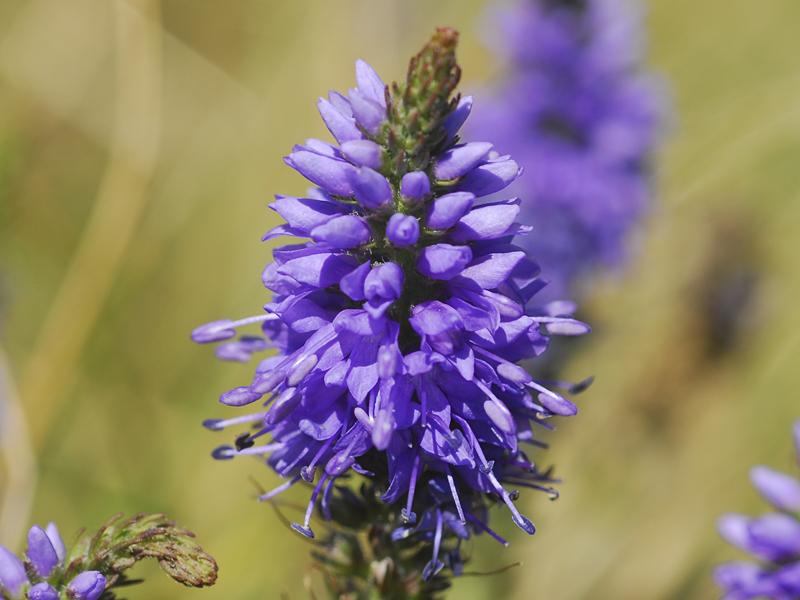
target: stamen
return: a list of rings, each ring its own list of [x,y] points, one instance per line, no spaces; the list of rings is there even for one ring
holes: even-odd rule
[[[422,579],[426,581],[433,577],[444,567],[444,563],[438,560],[442,535],[442,527],[443,523],[441,511],[437,508],[436,513],[436,527],[434,536],[433,555],[431,561],[427,563],[422,572]]]
[[[321,508],[323,515],[324,519],[329,521],[332,520],[332,514],[330,510],[330,494],[332,490],[333,486],[335,482],[335,478],[331,477],[327,484],[321,500]]]
[[[214,431],[220,431],[230,426],[237,425],[253,421],[262,420],[266,413],[255,413],[228,419],[208,419],[203,421],[203,426],[208,429]]]
[[[284,483],[270,491],[258,497],[259,501],[267,501],[285,491],[297,483],[300,479],[299,474],[290,480]]]
[[[297,405],[300,401],[300,396],[297,392],[297,388],[291,387],[285,390],[276,398],[266,416],[266,424],[273,425],[281,420],[289,414]]]
[[[282,369],[276,369],[276,370],[259,373],[256,374],[250,386],[250,390],[256,393],[265,394],[272,392],[286,377],[286,371]]]
[[[515,422],[507,406],[494,395],[488,387],[478,380],[476,378],[473,382],[478,388],[486,394],[489,399],[483,403],[483,407],[491,421],[502,431],[507,434],[513,434],[516,430]]]
[[[318,358],[316,354],[311,354],[302,359],[297,365],[292,368],[287,381],[287,385],[294,387],[302,381],[314,368],[318,362]]]
[[[491,537],[506,547],[509,547],[509,542],[503,538],[482,521],[478,519],[470,513],[467,513],[466,516],[469,522],[475,525],[485,532]]]
[[[323,444],[312,459],[310,463],[302,468],[300,472],[301,476],[306,482],[310,483],[313,481],[316,465],[325,452],[330,448],[336,438],[335,433]]]
[[[459,496],[457,492],[454,480],[453,475],[448,472],[447,477],[449,483],[452,496],[457,509],[458,514],[461,521],[463,524],[465,521],[465,516],[461,504]]]
[[[406,523],[411,524],[416,523],[416,515],[412,510],[413,502],[420,463],[420,457],[418,454],[415,458],[410,479],[409,488],[407,499],[406,507],[401,510],[401,520]]]
[[[230,406],[237,407],[250,404],[262,397],[262,394],[256,393],[246,386],[239,386],[228,391],[222,394],[219,399],[220,403]]]
[[[292,529],[311,539],[315,538],[312,530],[309,526],[311,517],[316,500],[322,487],[326,481],[327,475],[323,474],[314,489],[307,507],[304,520],[303,525],[296,523],[291,524]]]
[[[236,335],[236,328],[252,323],[278,319],[280,318],[277,314],[271,313],[250,317],[234,321],[228,319],[220,320],[204,324],[194,329],[191,334],[191,339],[197,343],[212,343],[229,339]]]
[[[237,455],[258,455],[267,454],[275,451],[280,449],[284,446],[284,442],[276,442],[260,446],[255,446],[243,449],[237,452]]]
[[[489,473],[488,477],[493,486],[509,509],[512,514],[512,519],[518,527],[530,535],[534,534],[536,530],[532,522],[521,514],[516,507],[507,491],[502,487],[493,473]]]

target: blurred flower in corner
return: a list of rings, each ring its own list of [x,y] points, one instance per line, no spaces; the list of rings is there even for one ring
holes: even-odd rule
[[[753,555],[761,563],[733,562],[719,566],[715,572],[715,579],[725,592],[725,600],[734,600],[754,598],[770,598],[774,600],[790,600],[800,598],[800,479],[764,466],[757,466],[751,470],[750,477],[755,488],[777,511],[758,517],[750,517],[739,514],[728,514],[719,519],[718,528],[721,535],[727,542]],[[798,463],[800,464],[800,420],[794,423],[794,440]]]

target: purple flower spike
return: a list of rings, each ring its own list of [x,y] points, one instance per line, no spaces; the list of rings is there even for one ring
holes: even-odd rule
[[[27,593],[27,598],[30,600],[59,600],[58,592],[46,582],[41,582],[32,586]]]
[[[106,582],[105,578],[99,571],[84,571],[76,576],[68,585],[68,595],[76,600],[96,600],[105,592]]]
[[[739,562],[725,564],[717,568],[714,575],[716,581],[725,592],[725,598],[774,598],[779,600],[800,598],[800,521],[797,516],[800,511],[800,482],[792,477],[760,465],[751,470],[751,481],[765,499],[781,512],[771,513],[755,518],[734,514],[725,515],[718,520],[718,530],[723,539],[740,549],[750,553],[763,562],[759,564]],[[796,432],[800,421],[793,424]]]
[[[420,233],[418,220],[414,216],[395,213],[389,220],[387,224],[386,235],[390,242],[397,247],[406,247],[416,244],[419,238]]]
[[[384,206],[390,203],[392,199],[392,190],[390,185],[386,178],[375,170],[366,167],[352,172],[350,177],[353,191],[354,190],[353,194],[361,205],[366,208],[374,210]]]
[[[28,542],[27,556],[37,573],[41,577],[47,577],[59,562],[58,554],[46,532],[40,526],[34,526],[29,530],[27,538]]]
[[[23,585],[28,582],[27,576],[22,562],[9,550],[0,544],[0,585],[14,595],[18,594]]]
[[[415,201],[423,200],[428,197],[431,191],[430,179],[426,173],[419,171],[414,171],[404,174],[401,181],[400,191],[403,197]]]
[[[500,151],[510,153],[527,172],[513,186],[512,193],[523,198],[523,221],[537,233],[519,241],[541,265],[551,283],[545,294],[552,299],[572,297],[578,284],[586,285],[588,275],[625,264],[628,234],[640,222],[651,204],[651,157],[660,140],[665,110],[659,83],[643,69],[641,12],[622,0],[598,0],[575,2],[544,0],[518,0],[498,15],[494,36],[507,73],[485,93],[489,105],[471,120],[469,133],[492,140]],[[461,185],[470,191],[500,189],[514,179],[515,166],[502,160],[482,168]]]
[[[425,575],[433,576],[444,564],[459,569],[452,542],[483,530],[503,544],[507,543],[484,523],[488,501],[501,499],[518,527],[533,534],[533,524],[515,508],[512,488],[531,487],[553,493],[549,471],[539,471],[521,444],[538,441],[538,428],[554,417],[575,415],[575,405],[528,374],[519,362],[541,356],[553,335],[585,334],[589,327],[571,317],[575,307],[566,303],[540,305],[534,297],[544,286],[537,264],[514,242],[528,228],[517,222],[521,201],[484,198],[508,186],[521,171],[513,158],[498,155],[490,142],[460,142],[458,132],[472,109],[471,97],[454,103],[459,71],[454,58],[455,32],[444,28],[412,63],[406,83],[388,87],[366,63],[357,63],[357,85],[346,97],[332,93],[319,109],[339,146],[313,139],[295,148],[286,162],[318,186],[305,198],[278,196],[271,207],[286,220],[268,236],[293,235],[307,240],[275,248],[261,279],[272,295],[261,316],[205,327],[197,341],[226,340],[246,322],[259,325],[258,333],[276,353],[258,364],[249,383],[223,393],[220,402],[241,412],[229,418],[207,420],[203,425],[216,432],[237,424],[248,429],[211,452],[220,461],[257,454],[285,481],[260,497],[265,501],[303,481],[313,486],[304,520],[292,528],[311,538],[310,518],[318,505],[327,516],[337,478],[354,473],[372,479],[371,485],[385,504],[397,505],[400,522],[391,535],[398,540],[415,536],[435,544]],[[247,359],[250,348],[226,347],[223,356]]]

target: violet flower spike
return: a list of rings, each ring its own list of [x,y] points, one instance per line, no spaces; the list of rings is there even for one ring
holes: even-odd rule
[[[442,28],[412,62],[406,82],[387,87],[366,62],[357,62],[357,87],[344,96],[332,92],[319,111],[339,146],[311,139],[291,153],[285,162],[317,186],[304,198],[279,195],[273,207],[287,222],[269,234],[308,238],[307,242],[277,247],[261,279],[272,295],[263,315],[239,321],[219,321],[197,328],[192,337],[199,342],[231,339],[244,325],[254,326],[276,353],[260,363],[252,380],[221,395],[221,402],[241,412],[229,418],[207,420],[205,426],[215,432],[244,424],[248,430],[214,451],[214,458],[227,459],[256,454],[264,459],[285,482],[261,497],[265,501],[303,481],[313,486],[304,520],[292,528],[311,538],[314,506],[329,507],[336,480],[354,472],[371,479],[385,504],[403,506],[396,539],[418,539],[435,544],[425,575],[432,578],[455,553],[449,540],[488,530],[485,503],[490,498],[505,504],[514,523],[531,534],[535,526],[515,508],[513,488],[527,487],[552,493],[552,479],[529,459],[522,445],[536,441],[536,428],[550,418],[574,415],[578,410],[567,398],[528,376],[518,363],[544,353],[552,335],[588,333],[589,327],[573,318],[569,310],[553,315],[537,304],[536,294],[544,287],[537,264],[516,244],[515,236],[527,230],[518,221],[520,200],[487,201],[485,196],[501,191],[517,178],[521,169],[511,157],[497,155],[491,142],[459,141],[457,133],[472,108],[472,101],[454,95],[460,72],[455,60],[456,31]],[[246,354],[237,346],[224,354],[237,359]],[[253,356],[262,350],[250,345],[247,352]]]
[[[523,221],[537,233],[520,239],[520,245],[539,261],[550,285],[543,295],[552,298],[573,297],[598,270],[620,268],[626,261],[629,234],[652,205],[652,156],[660,140],[667,112],[658,81],[642,69],[642,15],[623,0],[518,0],[510,9],[492,13],[493,41],[506,73],[485,95],[489,104],[476,113],[468,131],[493,142],[498,152],[509,152],[526,171],[511,191],[522,198]]]

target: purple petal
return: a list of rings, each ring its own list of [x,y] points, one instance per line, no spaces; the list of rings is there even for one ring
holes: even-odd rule
[[[106,585],[106,580],[104,576],[97,571],[84,571],[75,577],[68,585],[68,593],[77,600],[97,600],[104,592]]]
[[[516,431],[513,417],[506,406],[500,402],[488,399],[483,402],[484,411],[491,421],[503,432],[507,434],[512,434]]]
[[[368,274],[371,269],[371,263],[368,261],[356,267],[353,271],[341,278],[339,286],[343,293],[352,299],[357,301],[365,299],[364,290],[364,283]]]
[[[454,283],[469,282],[482,289],[489,290],[495,289],[507,281],[518,264],[526,259],[525,253],[521,251],[488,254],[481,257],[463,271]]]
[[[438,157],[434,166],[434,173],[437,179],[442,180],[450,180],[455,179],[464,175],[473,169],[483,161],[492,149],[492,144],[485,142],[473,142],[454,147],[444,152]]]
[[[433,229],[444,230],[454,226],[471,208],[475,199],[474,194],[467,192],[455,192],[453,193],[444,195],[435,199],[429,209],[426,218],[426,225]]]
[[[33,526],[29,531],[27,536],[28,546],[26,553],[28,558],[39,576],[43,578],[48,577],[59,561],[57,553],[45,531],[40,526]]]
[[[751,547],[750,536],[748,528],[751,518],[744,515],[736,514],[726,514],[719,518],[717,522],[717,529],[722,538],[730,544],[746,551],[749,551]]]
[[[366,277],[364,285],[364,294],[367,300],[378,298],[383,299],[397,299],[402,292],[404,276],[401,268],[396,264],[392,262],[388,262],[374,266]]]
[[[392,190],[391,186],[386,178],[375,170],[365,167],[358,169],[353,169],[349,176],[351,188],[356,198],[361,205],[369,209],[376,209],[381,207],[390,203],[392,199]]]
[[[425,172],[419,171],[412,171],[404,175],[401,180],[401,193],[405,198],[413,200],[421,200],[425,198],[429,195],[431,190],[429,177]]]
[[[538,396],[539,403],[547,410],[554,414],[562,416],[573,416],[577,414],[578,410],[574,403],[559,395],[553,394],[540,393]]]
[[[191,338],[195,343],[212,343],[228,339],[236,335],[236,331],[233,325],[233,321],[225,319],[207,323],[196,328],[192,331]]]
[[[298,282],[320,288],[324,288],[337,283],[356,266],[356,258],[347,255],[324,252],[301,257],[288,261],[277,269],[279,274],[288,275]]]
[[[800,522],[788,515],[775,513],[776,514],[768,514],[750,521],[748,528],[751,540],[756,544],[770,549],[779,558],[790,558],[800,553]]]
[[[458,104],[454,110],[447,116],[444,122],[444,127],[448,135],[448,139],[453,139],[461,127],[467,119],[471,111],[473,103],[473,98],[470,96],[465,96],[460,99]]]
[[[795,478],[763,466],[757,466],[751,470],[750,477],[753,484],[762,496],[775,507],[781,510],[792,512],[800,512],[800,482]]]
[[[351,90],[349,94],[350,101],[356,121],[370,134],[377,134],[381,126],[386,119],[386,110],[384,106],[362,94],[359,90]]]
[[[0,545],[0,585],[6,589],[14,595],[18,593],[23,585],[28,582],[27,576],[22,561],[4,546]]]
[[[66,555],[66,550],[65,545],[58,529],[54,522],[49,522],[45,530],[54,548],[60,562],[64,560]]]
[[[371,239],[371,230],[363,219],[354,215],[343,215],[334,218],[314,228],[311,232],[312,239],[337,249],[348,249],[363,245]]]
[[[352,196],[354,192],[351,179],[356,169],[348,162],[306,150],[297,150],[286,157],[285,162],[309,180],[333,194],[341,196]]]
[[[381,105],[384,109],[386,107],[385,100],[385,84],[375,70],[365,61],[360,59],[356,61],[356,81],[358,89],[362,94]]]
[[[744,562],[732,562],[721,565],[714,570],[714,579],[719,585],[725,589],[736,590],[744,590],[750,588],[759,581],[763,573],[762,569],[756,564]]]
[[[269,206],[278,213],[291,227],[308,232],[338,215],[342,215],[345,211],[340,205],[331,202],[308,198],[299,198],[288,196],[277,196],[276,201]]]
[[[417,270],[424,275],[432,279],[441,280],[451,279],[463,271],[472,259],[472,250],[466,246],[456,246],[448,244],[436,244],[423,249],[417,262]]]
[[[40,582],[30,588],[27,593],[28,600],[59,600],[58,592],[46,582]]]
[[[386,229],[386,234],[390,242],[396,247],[405,247],[413,245],[418,241],[420,232],[418,220],[413,216],[400,213],[394,213],[388,222]]]
[[[486,163],[472,170],[460,181],[457,187],[458,190],[471,192],[478,197],[485,196],[502,190],[515,180],[520,175],[521,171],[518,164],[512,158],[499,161]]]
[[[327,128],[338,142],[341,143],[353,140],[361,139],[362,135],[355,123],[353,118],[339,111],[332,103],[327,100],[320,98],[317,105],[320,114]]]
[[[476,240],[489,240],[498,238],[507,234],[512,227],[519,213],[519,200],[481,206],[473,209],[457,222],[449,237],[454,241],[460,243]]]
[[[379,169],[382,163],[382,150],[380,146],[374,142],[364,139],[349,141],[342,143],[340,149],[344,156],[355,165]]]

